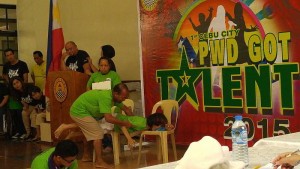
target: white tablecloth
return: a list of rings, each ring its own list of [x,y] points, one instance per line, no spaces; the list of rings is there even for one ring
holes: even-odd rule
[[[267,145],[272,145],[289,146],[298,146],[300,149],[300,132],[296,132],[296,133],[289,134],[273,137],[265,138],[260,140],[255,143],[253,147]]]
[[[284,152],[288,152],[288,151],[292,152],[300,148],[300,132],[289,134],[275,137],[265,138],[260,140],[252,147],[248,149],[249,151],[249,166],[246,168],[255,168],[258,166],[263,166],[267,164],[272,161],[273,158],[277,155]],[[177,165],[178,161],[174,161],[176,162],[171,162],[169,163],[152,166],[146,167],[142,169],[174,169]],[[299,165],[294,168],[296,169],[300,169],[300,165]]]

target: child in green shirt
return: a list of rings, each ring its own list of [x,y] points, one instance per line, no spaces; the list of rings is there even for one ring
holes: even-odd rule
[[[76,144],[70,140],[64,140],[60,142],[59,142],[55,148],[49,148],[51,149],[45,151],[34,158],[31,165],[31,169],[54,169],[52,168],[61,169],[76,169],[78,168],[78,164],[76,159],[79,152],[78,148]]]
[[[118,113],[120,114],[117,114],[116,118],[122,121],[127,121],[131,123],[132,125],[132,127],[128,128],[122,126],[122,127],[115,125],[115,131],[120,131],[121,129],[126,138],[128,142],[128,146],[131,148],[135,145],[135,141],[131,138],[129,133],[146,130],[159,131],[168,131],[174,129],[174,127],[172,124],[168,124],[168,123],[167,119],[163,113],[154,113],[150,115],[146,118],[138,116],[128,116]]]

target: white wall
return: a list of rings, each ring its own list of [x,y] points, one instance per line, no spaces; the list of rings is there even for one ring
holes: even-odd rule
[[[138,23],[137,0],[88,0],[59,0],[59,5],[64,36],[66,42],[71,40],[77,43],[79,49],[87,50],[96,66],[100,55],[100,45],[111,44],[116,49],[116,56],[114,59],[117,69],[117,71],[123,80],[140,80],[140,74],[139,52],[138,29]],[[18,32],[19,54],[19,58],[27,62],[30,67],[34,64],[32,57],[32,52],[35,50],[41,50],[46,56],[49,7],[49,1],[41,0],[18,0],[17,5]]]
[[[16,5],[17,4],[17,0],[0,0],[0,4],[7,4]]]

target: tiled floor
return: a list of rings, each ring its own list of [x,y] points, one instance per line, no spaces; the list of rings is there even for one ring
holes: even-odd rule
[[[0,136],[0,169],[23,169],[30,168],[30,164],[34,157],[42,151],[52,146],[47,143],[35,143],[20,141],[14,141],[8,140]],[[120,165],[116,166],[115,165],[115,169],[132,169],[159,164],[161,162],[157,160],[157,156],[156,149],[155,145],[150,145],[143,148],[142,156],[140,165],[137,165],[138,150],[137,148],[133,150],[133,154],[131,155],[130,151],[122,151],[120,159]],[[79,169],[94,169],[93,162],[81,162],[79,159]],[[177,146],[178,160],[182,157],[187,148],[186,146]],[[103,157],[108,163],[113,164],[113,153],[106,153]],[[169,151],[169,161],[174,161],[174,158],[172,154],[172,150],[170,146]],[[79,148],[82,149],[82,144],[78,143]]]

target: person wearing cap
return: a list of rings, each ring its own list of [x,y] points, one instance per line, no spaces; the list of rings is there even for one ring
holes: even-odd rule
[[[226,146],[221,146],[219,142],[215,139],[209,136],[204,136],[202,139],[197,142],[192,142],[185,153],[181,160],[179,160],[178,164],[175,169],[242,169],[245,167],[245,163],[241,161],[230,161],[228,160],[229,154],[229,148]]]
[[[55,148],[51,148],[43,152],[34,158],[31,165],[31,169],[76,169],[78,168],[78,164],[76,159],[79,151],[77,146],[73,141],[69,140],[63,140],[58,143]]]

